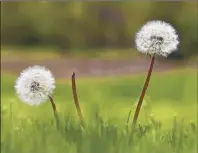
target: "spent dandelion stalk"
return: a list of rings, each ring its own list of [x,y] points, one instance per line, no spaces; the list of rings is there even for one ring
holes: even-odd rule
[[[58,115],[56,111],[56,106],[51,95],[52,95],[53,91],[55,88],[55,80],[53,75],[50,70],[42,66],[34,65],[34,66],[26,68],[26,69],[22,71],[20,75],[16,81],[15,87],[16,93],[17,93],[19,98],[25,103],[33,106],[37,105],[37,106],[44,102],[45,102],[48,100],[50,100],[55,117],[55,118],[58,124]]]
[[[142,104],[145,95],[149,84],[156,56],[162,56],[166,57],[172,52],[177,50],[177,47],[179,43],[178,36],[175,29],[168,23],[167,23],[163,21],[151,21],[147,23],[137,32],[135,41],[137,50],[142,53],[143,53],[147,54],[151,56],[151,60],[150,65],[146,79],[140,96],[133,119],[133,127],[134,127],[137,121]]]
[[[80,105],[79,101],[78,100],[77,92],[76,87],[75,74],[73,71],[72,78],[72,88],[74,101],[78,115],[81,122],[84,123],[84,120]]]

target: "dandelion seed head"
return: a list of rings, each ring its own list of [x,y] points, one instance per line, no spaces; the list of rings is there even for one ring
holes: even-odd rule
[[[35,65],[24,70],[22,72],[16,81],[15,88],[16,92],[21,100],[26,103],[30,105],[38,105],[43,102],[47,101],[49,94],[50,96],[55,88],[55,81],[54,77],[50,71],[46,68],[42,66]]]
[[[167,22],[156,20],[158,21],[151,21],[145,24],[136,34],[135,42],[137,50],[143,53],[149,54],[152,55],[160,55],[166,57],[172,52],[177,50],[177,47],[179,43],[179,39],[175,29],[168,23],[165,23]]]

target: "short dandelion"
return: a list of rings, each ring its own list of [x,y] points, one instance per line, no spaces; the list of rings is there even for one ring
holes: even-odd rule
[[[178,50],[177,49],[179,43],[179,39],[176,31],[170,24],[163,21],[156,20],[158,21],[151,21],[147,23],[137,32],[135,40],[136,47],[139,52],[147,54],[151,56],[152,56],[149,70],[148,71],[147,77],[143,88],[137,105],[133,120],[133,126],[135,126],[140,110],[147,88],[148,87],[152,71],[155,59],[155,56],[162,56],[166,57],[171,53]]]
[[[39,105],[44,102],[45,102],[49,99],[52,105],[53,110],[56,118],[57,118],[56,110],[56,106],[51,95],[52,95],[53,91],[55,88],[55,80],[53,75],[50,70],[42,66],[34,65],[36,66],[29,67],[21,72],[21,73],[16,82],[15,86],[16,92],[21,100],[25,103],[29,104],[30,105]]]

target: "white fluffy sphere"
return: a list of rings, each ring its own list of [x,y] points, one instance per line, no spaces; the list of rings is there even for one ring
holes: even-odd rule
[[[167,57],[170,53],[177,50],[177,47],[179,43],[179,39],[175,29],[169,24],[163,21],[157,21],[159,20],[155,21],[151,21],[145,24],[136,34],[136,36],[135,41],[137,50],[143,53],[149,54],[152,55],[159,55]]]
[[[30,105],[39,105],[39,104],[48,100],[48,96],[52,93],[55,88],[55,81],[54,77],[50,71],[46,68],[41,66],[36,65],[23,70],[19,77],[16,81],[15,88],[18,95],[21,100],[26,103]]]

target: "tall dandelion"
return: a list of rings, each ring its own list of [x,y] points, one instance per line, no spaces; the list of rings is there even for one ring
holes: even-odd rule
[[[16,82],[15,86],[16,92],[21,100],[25,103],[29,104],[30,105],[39,105],[42,103],[48,101],[46,100],[50,100],[54,114],[56,119],[58,119],[57,117],[56,106],[51,95],[52,95],[53,91],[55,88],[55,80],[53,75],[50,70],[42,66],[34,65],[36,66],[29,67],[22,71]]]
[[[140,110],[147,88],[148,87],[152,71],[155,59],[155,56],[162,56],[166,57],[172,52],[177,50],[177,47],[179,43],[179,39],[175,29],[169,24],[163,21],[156,20],[158,21],[151,21],[145,24],[136,34],[135,42],[137,50],[142,53],[148,54],[152,57],[151,60],[150,67],[148,71],[147,77],[143,88],[137,105],[133,120],[133,127],[136,124]]]

